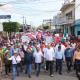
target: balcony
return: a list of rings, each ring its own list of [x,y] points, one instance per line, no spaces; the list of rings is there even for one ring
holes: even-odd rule
[[[74,18],[70,18],[64,17],[62,19],[61,17],[60,24],[60,25],[69,24],[73,24],[74,20]]]

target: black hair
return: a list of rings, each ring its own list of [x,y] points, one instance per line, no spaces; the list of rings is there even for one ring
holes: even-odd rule
[[[59,45],[58,48],[58,50],[61,50],[61,45]]]

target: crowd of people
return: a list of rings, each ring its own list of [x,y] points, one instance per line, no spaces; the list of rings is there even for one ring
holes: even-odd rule
[[[80,74],[79,76],[80,70],[80,46],[79,42],[77,43],[76,43],[73,41],[67,40],[67,38],[64,42],[60,41],[57,43],[53,45],[49,43],[47,43],[43,40],[32,40],[28,43],[24,42],[26,43],[21,43],[21,40],[13,39],[10,41],[9,41],[6,39],[1,39],[0,42],[0,77],[1,79],[1,74],[3,71],[3,65],[5,69],[5,75],[9,75],[9,73],[12,73],[12,80],[16,80],[16,76],[19,76],[20,72],[25,72],[25,74],[27,74],[30,79],[32,75],[32,71],[34,68],[35,74],[38,78],[39,77],[41,69],[45,70],[45,72],[49,73],[49,74],[52,78],[54,75],[54,71],[58,72],[61,76],[63,72],[62,72],[64,64],[65,62],[66,64],[67,71],[68,73],[70,72],[74,69],[71,69],[74,67],[76,74],[79,79],[80,80]],[[42,64],[43,66],[45,68],[42,68]]]

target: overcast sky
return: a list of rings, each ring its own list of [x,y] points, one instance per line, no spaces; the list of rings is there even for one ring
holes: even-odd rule
[[[21,24],[23,20],[22,19],[23,16],[27,17],[26,18],[27,23],[30,24],[37,26],[41,24],[44,18],[45,19],[50,19],[51,18],[52,20],[53,16],[54,16],[58,13],[64,1],[65,0],[0,0],[0,3],[9,3],[5,5],[6,6],[0,7],[0,15],[7,14],[8,14],[12,15],[12,19],[11,20],[20,22]]]

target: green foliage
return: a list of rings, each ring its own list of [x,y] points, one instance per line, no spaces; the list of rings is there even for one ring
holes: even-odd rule
[[[3,22],[3,30],[6,32],[18,32],[19,30],[20,24],[16,22]]]
[[[44,26],[43,29],[49,29],[49,26]]]

